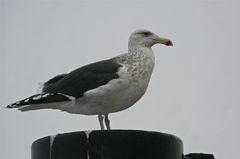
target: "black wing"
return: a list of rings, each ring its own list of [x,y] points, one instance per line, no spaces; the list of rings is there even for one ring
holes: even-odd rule
[[[68,74],[65,74],[59,77],[58,76],[45,83],[50,83],[49,85],[47,84],[43,89],[43,93],[60,93],[78,98],[83,96],[84,92],[96,88],[105,84],[106,84],[113,79],[119,78],[119,76],[117,73],[121,65],[117,63],[112,59],[108,60],[106,60],[90,64],[79,68],[73,71]],[[53,81],[55,82],[51,82],[51,80]]]
[[[51,85],[56,83],[67,75],[68,74],[61,74],[59,75],[58,75],[49,80],[43,84],[43,90],[46,89],[51,86]]]
[[[68,97],[64,95],[59,93],[60,94],[54,93],[45,93],[41,94],[37,94],[24,99],[14,103],[7,106],[5,107],[8,108],[18,108],[22,106],[28,105],[39,104],[50,103],[66,101],[70,101],[71,99]]]

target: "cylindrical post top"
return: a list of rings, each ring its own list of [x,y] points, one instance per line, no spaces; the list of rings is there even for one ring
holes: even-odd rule
[[[178,137],[164,133],[147,131],[131,130],[108,130],[104,131],[91,131],[83,132],[85,131],[60,134],[46,137],[39,139],[32,144],[32,159],[182,159],[183,155],[183,143]]]

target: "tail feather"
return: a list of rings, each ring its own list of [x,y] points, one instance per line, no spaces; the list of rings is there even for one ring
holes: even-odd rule
[[[22,111],[22,112],[34,110],[45,109],[61,109],[61,106],[65,104],[67,102],[53,102],[55,103],[51,103],[45,104],[47,103],[41,104],[37,104],[29,105],[18,107],[18,110]]]
[[[22,111],[32,110],[48,108],[55,109],[57,109],[57,105],[58,107],[60,102],[61,103],[66,101],[70,101],[72,99],[68,96],[60,93],[45,93],[41,94],[37,94],[24,99],[14,103],[7,106],[5,107],[8,108],[17,108]]]

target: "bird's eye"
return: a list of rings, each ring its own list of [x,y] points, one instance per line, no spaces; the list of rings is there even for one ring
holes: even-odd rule
[[[150,36],[152,34],[149,32],[142,32],[142,35],[146,37]]]

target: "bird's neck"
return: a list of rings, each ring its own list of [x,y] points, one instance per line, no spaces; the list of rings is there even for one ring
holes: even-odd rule
[[[130,42],[128,49],[128,51],[129,55],[133,57],[134,58],[139,58],[148,57],[152,57],[154,61],[154,55],[151,47],[144,46],[136,44],[131,44]]]
[[[139,51],[139,49],[140,51],[143,46],[130,39],[129,38],[128,47],[128,52],[131,53],[135,53]]]
[[[150,79],[155,63],[155,57],[151,47],[142,46],[136,45],[130,45],[129,48],[127,57],[129,60],[130,61],[135,63],[138,68],[138,70],[137,72],[141,74],[142,78],[145,79],[145,82],[148,83]]]

